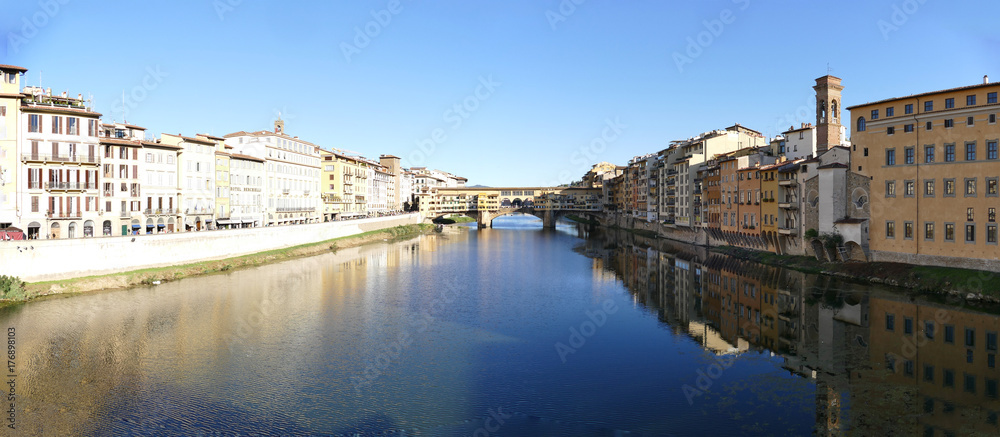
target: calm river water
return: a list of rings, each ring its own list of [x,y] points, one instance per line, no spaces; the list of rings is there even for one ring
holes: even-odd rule
[[[381,435],[568,436],[669,435],[994,435],[998,433],[997,315],[958,302],[928,301],[887,290],[746,263],[689,246],[601,229],[592,232],[568,223],[547,231],[532,217],[498,218],[493,229],[458,228],[404,242],[379,244],[252,269],[127,290],[44,300],[0,311],[0,320],[15,339],[15,395],[15,426],[19,435]]]

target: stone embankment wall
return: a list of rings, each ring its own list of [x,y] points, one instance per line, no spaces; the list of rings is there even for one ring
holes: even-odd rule
[[[396,216],[299,225],[132,236],[45,240],[12,241],[0,242],[0,274],[16,276],[28,282],[65,279],[86,276],[114,273],[147,268],[168,266],[233,257],[305,244],[403,225],[420,223],[419,213]]]
[[[688,244],[705,246],[709,245],[707,233],[700,229],[692,230],[682,227],[672,228],[660,223],[654,222],[649,222],[643,219],[634,218],[627,214],[609,213],[605,213],[596,215],[600,223],[605,226],[615,226],[625,229],[641,230],[655,232],[658,236],[681,242]]]

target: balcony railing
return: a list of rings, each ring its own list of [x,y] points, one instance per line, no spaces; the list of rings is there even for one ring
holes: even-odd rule
[[[60,155],[42,154],[29,153],[25,154],[22,154],[22,162],[40,162],[47,163],[51,162],[66,163],[98,164],[98,157],[89,155]]]
[[[788,200],[786,199],[778,204],[779,208],[790,209],[797,209],[797,201],[792,200]]]
[[[81,190],[96,189],[96,183],[63,182],[45,182],[45,190]]]
[[[146,209],[142,212],[146,215],[171,215],[177,212],[175,209],[169,208],[163,209],[165,208],[160,208],[156,209]]]
[[[780,235],[797,235],[797,229],[789,227],[779,227],[778,231]]]
[[[281,213],[292,212],[311,212],[315,211],[315,207],[277,207],[275,211]]]
[[[782,186],[792,186],[797,185],[797,181],[790,179],[783,179],[779,180],[779,185]]]
[[[185,209],[185,214],[190,214],[194,215],[203,214],[213,214],[213,207],[201,207],[199,208],[189,208]]]
[[[64,212],[54,213],[51,211],[47,211],[46,216],[51,219],[82,219],[82,211],[70,212]]]

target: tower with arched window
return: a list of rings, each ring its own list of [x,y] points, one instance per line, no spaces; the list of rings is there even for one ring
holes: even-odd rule
[[[841,84],[841,79],[830,75],[817,78],[814,88],[816,92],[817,109],[816,111],[817,141],[816,154],[821,154],[830,148],[841,144],[841,92],[843,88]]]

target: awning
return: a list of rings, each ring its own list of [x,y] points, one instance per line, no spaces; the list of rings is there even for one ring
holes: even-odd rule
[[[166,226],[163,224],[157,224],[158,229],[159,228],[162,228]]]
[[[216,223],[222,225],[226,225],[231,223],[230,220],[222,219],[216,221]]]
[[[141,225],[137,224],[133,224],[132,227],[134,229],[140,229],[141,227]]]

